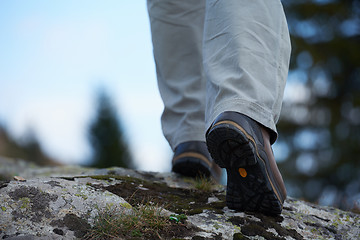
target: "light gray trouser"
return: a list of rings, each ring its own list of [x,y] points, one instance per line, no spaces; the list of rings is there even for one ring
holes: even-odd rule
[[[148,10],[150,18],[153,46],[159,89],[165,107],[162,117],[162,126],[164,134],[173,150],[180,143],[188,141],[205,141],[205,131],[219,114],[225,111],[236,111],[246,115],[272,130],[275,137],[277,133],[275,124],[278,122],[288,69],[291,48],[289,35],[286,20],[280,0],[148,0]]]

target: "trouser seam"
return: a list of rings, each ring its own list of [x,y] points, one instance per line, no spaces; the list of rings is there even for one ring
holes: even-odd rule
[[[223,112],[228,111],[235,111],[244,114],[277,133],[275,123],[273,118],[273,114],[268,110],[258,104],[249,101],[245,99],[235,98],[227,101],[223,101],[214,108],[206,122],[206,129],[208,129],[217,116]]]

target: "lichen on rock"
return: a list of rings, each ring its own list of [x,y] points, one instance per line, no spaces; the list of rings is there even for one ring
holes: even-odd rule
[[[9,237],[27,235],[50,237],[58,237],[60,235],[67,239],[72,239],[86,233],[85,229],[89,229],[100,209],[104,208],[110,205],[119,205],[127,203],[122,198],[108,192],[100,190],[72,181],[62,179],[42,178],[29,179],[25,182],[18,182],[12,181],[5,187],[0,189],[0,204],[2,212],[0,216],[0,237]],[[53,224],[57,222],[62,224]]]
[[[38,188],[34,187],[21,186],[8,193],[8,195],[12,200],[18,204],[18,207],[12,211],[13,219],[15,221],[22,218],[30,218],[30,220],[36,223],[40,222],[43,217],[49,218],[53,215],[49,210],[49,206],[50,202],[56,201],[58,197],[56,195],[47,193],[45,192],[41,192]]]
[[[115,209],[117,214],[132,214],[147,205],[158,207],[162,209],[160,218],[167,218],[166,224],[170,223],[165,233],[158,229],[151,235],[143,235],[137,230],[133,232],[135,239],[147,238],[177,239],[276,239],[360,239],[360,215],[329,207],[320,206],[295,199],[290,197],[286,200],[282,214],[278,216],[267,216],[257,213],[238,212],[228,209],[225,205],[225,192],[224,187],[220,186],[204,190],[199,190],[192,181],[171,173],[151,173],[119,168],[103,169],[90,169],[66,166],[54,168],[32,168],[16,174],[25,178],[26,182],[12,181],[0,181],[0,238],[51,239],[80,239],[86,237],[98,222],[99,217],[107,209]],[[182,216],[182,221],[178,223],[171,221],[172,216]]]

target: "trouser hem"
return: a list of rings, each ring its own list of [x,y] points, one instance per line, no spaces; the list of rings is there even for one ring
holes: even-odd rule
[[[173,138],[169,139],[168,140],[169,144],[173,151],[174,151],[177,146],[181,143],[189,141],[200,141],[205,142],[205,133],[203,130],[197,131],[193,129],[192,130],[186,131],[181,131],[181,133],[175,135]]]
[[[214,110],[211,113],[207,119],[206,124],[206,129],[208,129],[215,119],[222,113],[226,111],[232,111],[241,113],[249,117],[271,130],[271,143],[274,143],[278,135],[274,118],[273,114],[268,110],[261,106],[253,102],[248,101],[243,99],[232,99],[227,101],[223,101],[215,106]]]

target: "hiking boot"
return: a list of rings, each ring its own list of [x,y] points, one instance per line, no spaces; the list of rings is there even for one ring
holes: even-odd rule
[[[286,191],[282,177],[277,167],[270,143],[269,134],[265,127],[264,127],[245,115],[235,112],[224,112],[214,121],[207,132],[206,137],[207,145],[210,153],[215,162],[222,168],[226,168],[227,174],[227,183],[226,204],[231,209],[242,211],[259,212],[272,215],[281,213],[284,201],[286,198]]]
[[[172,171],[180,174],[185,176],[194,177],[212,177],[218,182],[220,182],[221,176],[221,168],[215,164],[211,157],[209,153],[205,142],[197,141],[190,141],[179,144],[176,148],[172,161]]]

